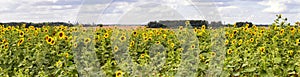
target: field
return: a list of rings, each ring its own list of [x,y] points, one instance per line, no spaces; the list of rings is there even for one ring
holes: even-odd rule
[[[267,28],[246,25],[242,27],[230,27],[214,29],[210,29],[204,26],[198,29],[187,26],[182,26],[177,29],[148,29],[144,27],[140,27],[135,29],[101,28],[100,27],[88,28],[80,26],[74,27],[58,26],[54,27],[50,26],[44,26],[40,28],[31,26],[27,28],[23,25],[15,26],[1,26],[0,43],[0,76],[34,77],[32,76],[51,77],[64,76],[71,77],[83,76],[92,77],[131,77],[135,76],[142,77],[148,76],[153,77],[171,77],[175,76],[200,77],[212,77],[219,76],[223,77],[258,76],[276,77],[297,76],[300,74],[300,49],[299,45],[300,31],[300,27],[274,23]]]

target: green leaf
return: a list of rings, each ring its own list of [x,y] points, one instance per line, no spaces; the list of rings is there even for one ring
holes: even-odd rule
[[[280,63],[281,62],[281,58],[280,57],[276,57],[275,59],[274,57],[274,63]]]

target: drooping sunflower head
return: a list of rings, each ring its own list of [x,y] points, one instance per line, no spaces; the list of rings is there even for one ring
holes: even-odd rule
[[[299,45],[300,40],[298,39],[296,39],[296,45]]]
[[[6,49],[9,47],[9,43],[5,43],[4,45],[4,49],[5,47]]]

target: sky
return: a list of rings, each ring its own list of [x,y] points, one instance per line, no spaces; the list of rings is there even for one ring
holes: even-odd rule
[[[273,22],[276,18],[276,14],[282,14],[283,16],[288,18],[288,22],[293,23],[300,20],[300,8],[300,0],[4,0],[0,2],[0,22],[66,22],[88,24],[96,23],[109,24],[145,24],[150,21],[167,20],[200,20],[217,21],[221,21],[224,23],[244,22],[245,21],[251,22],[257,24],[269,24]]]

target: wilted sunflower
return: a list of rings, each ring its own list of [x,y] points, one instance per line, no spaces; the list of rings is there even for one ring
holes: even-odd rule
[[[20,38],[20,39],[17,44],[19,46],[24,42],[24,38]]]
[[[122,77],[123,73],[122,71],[116,71],[115,75],[116,73],[116,77]]]
[[[119,40],[122,42],[123,42],[127,39],[126,38],[125,36],[121,36]]]

